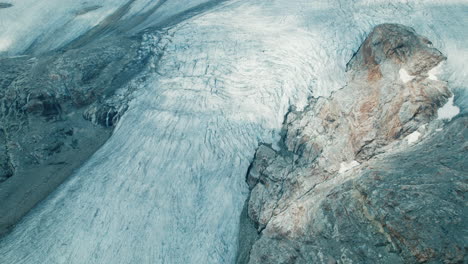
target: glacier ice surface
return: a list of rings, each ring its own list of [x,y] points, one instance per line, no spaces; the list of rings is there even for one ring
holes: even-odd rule
[[[347,171],[360,165],[360,163],[354,160],[353,161],[347,162],[342,162],[340,165],[339,173],[343,173]]]
[[[466,89],[466,61],[459,56],[468,52],[464,41],[468,38],[466,28],[468,6],[465,1],[358,0],[354,1],[332,0],[302,0],[246,1],[227,1],[213,10],[184,21],[168,29],[166,51],[158,65],[153,69],[142,73],[147,79],[109,141],[94,155],[92,159],[47,199],[30,212],[9,235],[0,240],[0,263],[233,263],[236,255],[239,218],[247,193],[245,174],[259,142],[273,143],[277,141],[283,117],[290,105],[304,107],[308,96],[326,96],[346,84],[345,66],[372,27],[381,23],[399,23],[414,27],[416,31],[432,40],[435,46],[448,56],[446,78],[458,89]],[[103,0],[92,3],[102,7],[77,16],[90,2],[66,0],[24,1],[12,1],[13,7],[0,11],[0,54],[19,55],[35,41],[42,43],[40,50],[45,51],[58,47],[84,33],[127,2],[122,0]],[[136,1],[126,16],[137,16],[154,7],[159,1]],[[164,2],[166,12],[177,14],[189,1],[168,1]],[[155,17],[150,16],[142,25],[151,26]]]

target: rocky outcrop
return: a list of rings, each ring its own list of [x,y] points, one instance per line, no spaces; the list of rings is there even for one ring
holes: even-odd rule
[[[4,3],[0,2],[0,9],[2,9],[9,8],[13,6],[11,3]]]
[[[462,263],[466,254],[463,239],[458,233],[466,216],[463,197],[466,192],[466,117],[459,117],[440,132],[441,121],[434,121],[437,111],[451,95],[446,83],[429,77],[428,72],[446,59],[427,39],[415,33],[411,28],[394,24],[382,24],[373,30],[347,65],[348,84],[328,98],[314,98],[304,111],[291,110],[285,119],[283,139],[278,150],[262,144],[259,148],[247,176],[247,182],[251,190],[246,211],[258,233],[258,238],[249,249],[250,253],[238,259],[240,263],[401,263],[429,262]],[[247,243],[241,240],[241,252],[245,252]]]
[[[145,77],[140,74],[149,62],[154,63],[157,51],[144,44],[143,37],[126,38],[110,36],[90,43],[80,48],[63,50],[36,56],[24,56],[0,59],[0,234],[4,232],[31,208],[53,190],[77,168],[81,165],[109,138],[115,125],[126,110],[133,91],[137,88]]]

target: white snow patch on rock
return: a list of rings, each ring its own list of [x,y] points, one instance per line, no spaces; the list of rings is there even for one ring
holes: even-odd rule
[[[450,120],[454,117],[460,113],[460,108],[455,105],[454,104],[454,96],[452,96],[444,106],[438,109],[438,119],[445,120]]]
[[[429,72],[428,70],[428,78],[431,80],[439,80],[438,77],[442,72],[442,67],[443,63],[439,63],[436,67],[432,68]]]
[[[416,77],[411,75],[403,68],[401,68],[399,72],[400,78],[403,82],[404,83],[406,83],[414,79]]]
[[[406,137],[408,144],[412,145],[413,144],[417,142],[420,138],[421,137],[421,133],[417,131],[416,131],[412,133]]]
[[[346,163],[348,162],[342,162],[340,165],[339,173],[343,173],[351,169],[360,165],[360,163],[354,160],[353,161]]]
[[[0,52],[5,51],[11,46],[12,42],[9,38],[0,38]]]

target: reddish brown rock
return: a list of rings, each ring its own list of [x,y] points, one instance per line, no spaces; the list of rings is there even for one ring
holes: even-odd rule
[[[406,263],[436,261],[454,263],[464,254],[452,249],[453,258],[444,253],[444,247],[462,248],[461,242],[450,237],[444,238],[436,237],[442,234],[424,221],[415,220],[416,215],[409,208],[419,208],[426,202],[431,201],[434,208],[444,202],[435,194],[426,201],[417,201],[419,193],[401,189],[395,182],[417,182],[421,189],[433,190],[427,186],[432,181],[439,182],[444,178],[435,171],[441,170],[441,166],[434,165],[430,171],[424,170],[409,161],[411,146],[405,138],[412,133],[430,138],[434,132],[433,127],[440,125],[435,119],[437,111],[451,95],[446,82],[429,79],[427,72],[446,59],[427,39],[415,33],[413,29],[397,24],[382,24],[373,30],[347,65],[349,80],[347,85],[328,98],[313,99],[303,112],[292,112],[287,115],[284,128],[283,149],[275,152],[264,145],[259,149],[247,177],[251,191],[248,203],[248,214],[255,224],[260,236],[250,250],[250,263]],[[424,165],[436,156],[432,143],[419,143],[425,155],[414,154]],[[464,177],[456,170],[450,172],[453,181],[444,183],[445,189],[455,185]],[[449,196],[454,215],[460,214],[461,207],[456,198]],[[442,213],[428,211],[422,217],[433,217],[435,221],[444,221]],[[455,219],[446,223],[450,232],[460,227],[460,222]],[[463,150],[454,146],[445,148],[446,153],[457,153]],[[453,166],[459,166],[463,159],[457,159]],[[411,77],[407,79],[401,77],[402,71]],[[466,133],[454,130],[452,134]],[[409,198],[410,192],[417,196]]]

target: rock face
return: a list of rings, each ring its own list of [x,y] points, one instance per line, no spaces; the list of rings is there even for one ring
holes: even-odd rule
[[[239,263],[413,263],[417,262],[448,263],[463,263],[465,256],[465,243],[457,230],[461,230],[467,214],[464,204],[466,189],[466,132],[467,118],[463,116],[453,120],[441,133],[434,130],[442,125],[440,120],[434,121],[437,111],[451,95],[446,83],[429,77],[428,72],[445,60],[444,56],[431,46],[431,42],[404,25],[384,24],[376,27],[347,65],[348,84],[328,98],[314,98],[304,111],[290,111],[285,120],[283,138],[277,151],[266,145],[260,145],[247,176],[247,182],[251,190],[246,211],[258,233],[258,238],[252,242],[240,241]],[[252,228],[247,224],[242,229]]]
[[[115,125],[127,108],[132,92],[138,86],[139,78],[134,78],[145,66],[154,51],[141,45],[141,39],[106,37],[81,47],[64,51],[58,51],[36,56],[24,56],[0,59],[0,235],[4,232],[38,202],[53,190],[77,168],[85,162],[109,137]]]
[[[0,9],[3,9],[12,7],[13,5],[9,3],[4,3],[0,2]]]

